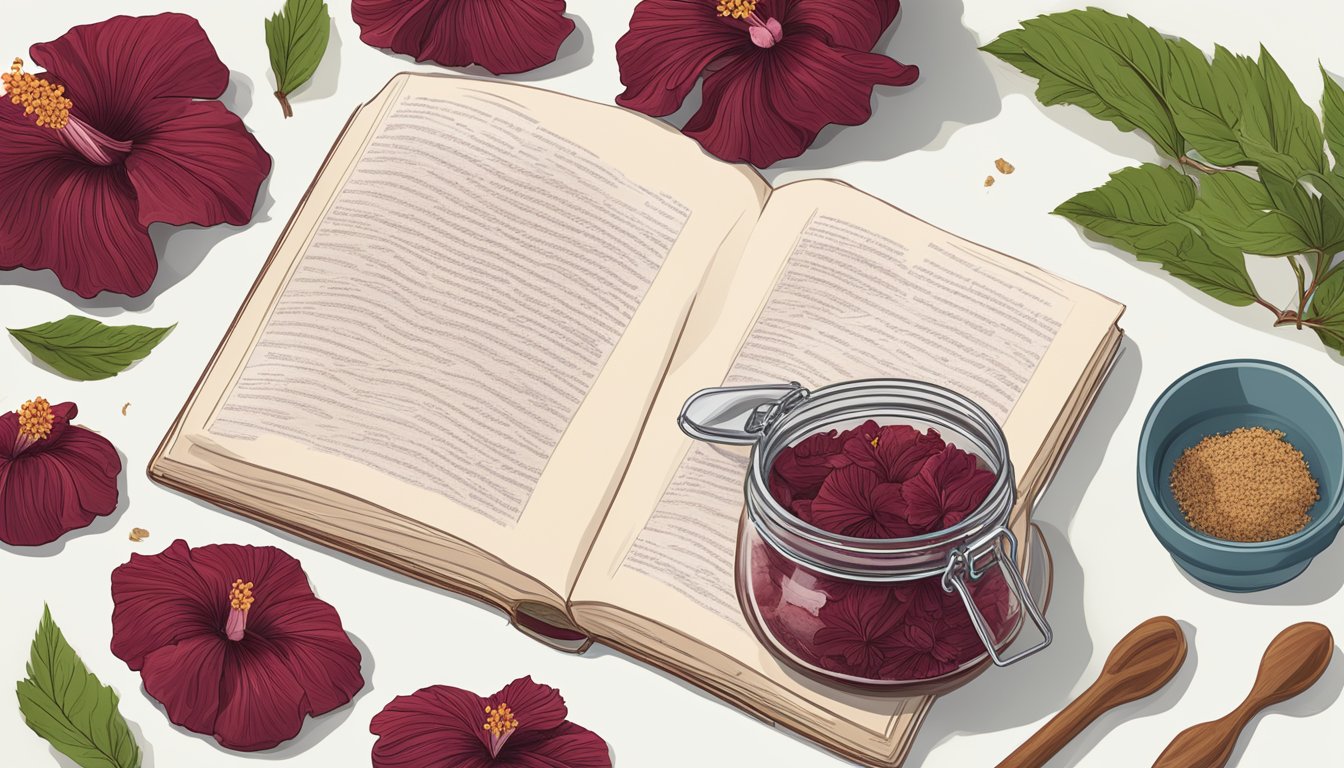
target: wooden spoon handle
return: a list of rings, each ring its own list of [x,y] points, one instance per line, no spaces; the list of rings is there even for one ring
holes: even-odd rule
[[[1093,702],[1097,686],[1095,682],[1001,762],[997,768],[1038,768],[1048,761],[1106,710]]]
[[[1222,768],[1230,758],[1242,731],[1260,710],[1302,693],[1317,681],[1328,666],[1334,648],[1332,635],[1327,627],[1317,623],[1305,622],[1288,627],[1273,639],[1264,653],[1256,680],[1246,699],[1235,709],[1220,719],[1192,726],[1178,734],[1158,758],[1153,768]]]

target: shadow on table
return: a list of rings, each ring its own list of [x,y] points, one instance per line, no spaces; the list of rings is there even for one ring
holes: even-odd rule
[[[0,551],[26,557],[50,557],[60,554],[70,541],[86,536],[97,535],[108,532],[115,527],[130,504],[130,498],[128,490],[127,456],[121,451],[116,450],[123,468],[118,478],[118,503],[113,512],[104,516],[97,517],[88,526],[68,532],[55,541],[40,546],[14,546],[0,542]]]
[[[1344,537],[1338,537],[1331,546],[1316,556],[1304,572],[1284,585],[1256,592],[1239,593],[1220,590],[1199,581],[1177,566],[1178,570],[1187,581],[1209,595],[1249,605],[1315,605],[1323,603],[1338,594],[1344,586]]]
[[[1063,708],[1081,689],[1082,678],[1093,655],[1093,644],[1086,626],[1083,599],[1084,574],[1066,534],[1089,484],[1097,473],[1117,427],[1133,401],[1142,368],[1142,358],[1136,343],[1127,336],[1122,342],[1121,353],[1057,473],[1033,514],[1033,520],[1042,531],[1050,550],[1054,567],[1052,595],[1047,614],[1055,636],[1050,648],[1009,667],[988,669],[981,678],[936,700],[918,733],[907,765],[920,766],[938,746],[959,735],[1001,731],[1041,720]]]

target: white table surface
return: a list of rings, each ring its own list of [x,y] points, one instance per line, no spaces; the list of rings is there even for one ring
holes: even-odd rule
[[[49,273],[0,272],[0,326],[22,327],[81,312],[119,323],[180,326],[148,360],[110,381],[77,384],[31,364],[15,342],[0,343],[0,407],[11,408],[33,395],[79,403],[81,421],[108,436],[125,456],[123,508],[89,528],[37,549],[0,548],[0,689],[20,678],[44,600],[90,668],[122,694],[122,709],[147,752],[146,766],[211,768],[279,760],[296,768],[368,765],[370,719],[393,697],[438,682],[488,694],[526,673],[563,691],[573,719],[607,738],[621,768],[748,765],[831,766],[845,763],[781,730],[772,729],[685,684],[603,648],[580,658],[553,652],[512,629],[501,616],[468,601],[315,547],[150,484],[143,469],[197,378],[349,112],[396,73],[416,65],[361,44],[346,0],[330,0],[337,33],[314,81],[294,98],[296,118],[285,122],[271,93],[262,24],[280,0],[50,0],[8,5],[0,26],[0,59],[116,12],[137,15],[173,10],[196,14],[234,75],[226,98],[276,159],[259,215],[250,227],[156,232],[162,271],[147,297],[83,300],[61,290]],[[767,173],[775,181],[832,176],[849,182],[942,227],[1029,261],[1128,304],[1124,354],[1037,515],[1055,555],[1054,646],[1019,665],[995,670],[935,704],[906,764],[962,768],[994,764],[1093,680],[1112,645],[1139,621],[1162,613],[1183,621],[1191,644],[1185,668],[1163,692],[1104,717],[1051,765],[1148,766],[1178,730],[1223,714],[1247,693],[1266,642],[1291,622],[1317,619],[1344,633],[1344,541],[1335,542],[1296,582],[1243,598],[1215,593],[1184,577],[1149,532],[1135,501],[1134,460],[1137,435],[1147,408],[1169,382],[1196,364],[1229,357],[1262,357],[1294,366],[1344,409],[1344,367],[1307,332],[1268,329],[1267,312],[1220,305],[1145,265],[1089,242],[1049,209],[1124,166],[1156,158],[1150,144],[1072,108],[1039,106],[1031,96],[1035,83],[975,49],[1023,18],[1076,6],[1074,1],[908,0],[883,49],[923,70],[919,84],[909,89],[880,88],[873,119],[866,126],[826,131],[816,149]],[[261,756],[238,755],[172,725],[141,688],[139,676],[110,654],[109,572],[135,552],[157,552],[178,536],[192,543],[230,542],[280,546],[300,558],[321,597],[334,604],[365,655],[367,685],[352,705],[308,724],[296,740]],[[1111,0],[1104,4],[1211,50],[1215,41],[1252,55],[1263,41],[1312,103],[1321,93],[1316,61],[1344,74],[1338,42],[1344,11],[1322,0],[1267,4],[1235,0]],[[1259,718],[1233,761],[1242,766],[1315,765],[1338,747],[1344,662],[1338,653],[1326,675],[1309,693]],[[634,0],[570,0],[579,29],[554,64],[518,78],[604,103],[621,91],[613,46],[626,27]],[[0,740],[6,765],[36,768],[53,764],[53,752],[21,722],[14,695],[0,693]],[[1001,155],[1018,169],[987,190],[981,183]],[[126,538],[133,525],[151,530],[152,538],[135,545]]]

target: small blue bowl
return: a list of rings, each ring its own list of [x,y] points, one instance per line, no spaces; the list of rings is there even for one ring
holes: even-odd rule
[[[1241,359],[1216,362],[1194,369],[1169,386],[1152,407],[1144,423],[1138,446],[1138,489],[1141,506],[1151,529],[1179,566],[1196,579],[1215,588],[1233,592],[1252,592],[1280,585],[1303,573],[1313,558],[1332,543],[1344,521],[1344,426],[1320,392],[1296,372],[1275,362]],[[1318,484],[1320,499],[1309,512],[1312,521],[1300,532],[1280,539],[1254,543],[1230,542],[1200,533],[1188,525],[1170,489],[1171,468],[1183,452],[1207,436],[1229,432],[1243,426],[1283,431],[1286,440],[1303,453]]]

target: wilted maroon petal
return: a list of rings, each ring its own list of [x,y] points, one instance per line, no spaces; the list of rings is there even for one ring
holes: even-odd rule
[[[793,34],[785,27],[783,40],[773,47],[729,59],[724,67],[704,79],[702,108],[687,122],[683,132],[699,141],[710,153],[729,161],[745,161],[762,168],[801,154],[827,124],[857,125],[870,118],[872,90],[876,84],[906,85],[916,81],[918,70],[881,55],[830,46],[807,34]]]
[[[807,34],[798,28],[811,28],[823,40],[833,46],[866,51],[871,51],[899,11],[900,0],[780,0],[778,4],[783,23],[789,30]]]
[[[34,62],[46,69],[54,81],[66,85],[66,96],[74,102],[73,113],[114,139],[126,139],[142,124],[141,111],[151,100],[167,97],[187,99],[214,99],[224,94],[230,75],[196,19],[174,12],[145,17],[118,16],[98,23],[74,27],[55,41],[33,45],[29,51]]]
[[[8,166],[0,154],[0,178],[5,183],[0,195],[0,235],[5,242],[3,262],[34,270],[51,269],[64,287],[87,299],[104,290],[135,296],[145,293],[157,273],[157,261],[149,235],[139,222],[135,191],[118,168],[94,166],[64,158],[50,158],[41,162]],[[0,103],[0,113],[12,110],[7,101]]]
[[[242,226],[251,220],[260,186],[271,170],[271,160],[239,118],[218,101],[197,102],[174,100],[146,106],[142,114],[144,128],[134,137],[134,150],[125,161],[126,174],[136,191],[140,224],[146,226],[155,222],[209,226],[225,223]]]
[[[954,639],[947,637],[946,626],[917,621],[910,621],[893,634],[881,672],[883,678],[897,680],[923,680],[950,673],[959,667],[960,646]]]
[[[918,529],[945,528],[954,525],[964,519],[984,501],[996,480],[994,473],[979,468],[975,456],[948,444],[945,449],[927,461],[916,476],[902,486],[909,522]]]
[[[618,104],[654,116],[669,115],[680,106],[708,64],[736,49],[749,52],[752,45],[743,30],[721,21],[714,2],[707,0],[645,0],[636,6],[627,32],[617,42],[616,51],[621,80],[627,89],[615,99]]]
[[[851,466],[836,470],[829,475],[811,506],[812,524],[825,530],[847,536],[875,539],[907,537],[913,532],[905,520],[906,504],[899,484],[883,482],[876,473],[856,466]]]
[[[507,74],[531,70],[555,60],[562,42],[575,30],[575,23],[565,16],[565,0],[353,0],[352,16],[361,29],[361,40],[372,46],[414,56],[417,61],[432,60],[444,66],[456,67],[478,64],[495,74]]]
[[[942,450],[945,444],[936,430],[930,429],[926,435],[907,424],[883,426],[875,432],[865,432],[852,436],[845,442],[844,453],[854,464],[874,472],[888,482],[904,483],[918,473],[925,460]]]
[[[810,499],[816,496],[824,480],[840,464],[847,464],[848,461],[838,463],[832,460],[841,456],[848,432],[837,436],[835,429],[827,432],[813,434],[796,444],[782,449],[772,462],[770,479],[772,490],[786,486],[789,490],[787,502],[782,491],[775,494],[776,500],[786,505],[798,498]]]
[[[146,692],[163,705],[170,721],[197,733],[212,735],[221,705],[221,693],[227,641],[219,634],[201,634],[155,650],[145,656],[140,670]]]
[[[573,723],[566,722],[551,731],[525,733],[521,731],[511,739],[509,747],[490,765],[500,768],[611,768],[610,751],[605,741],[595,733]]]
[[[133,670],[141,669],[147,655],[156,650],[202,635],[217,636],[227,613],[223,595],[203,580],[193,565],[187,543],[178,539],[158,555],[132,554],[129,561],[113,569],[110,588],[114,600],[111,651]]]
[[[891,642],[890,636],[899,624],[905,612],[900,603],[875,590],[853,593],[845,599],[829,603],[822,609],[821,618],[825,626],[815,634],[814,643],[818,656],[842,656],[856,674],[864,675],[881,665]]]
[[[439,685],[425,688],[410,695],[397,697],[372,719],[369,730],[379,737],[372,749],[372,763],[375,768],[463,768],[490,765],[489,752],[482,738],[485,700],[473,693],[457,688]]]
[[[226,649],[220,684],[220,710],[214,726],[213,735],[222,746],[241,751],[255,751],[271,748],[296,736],[302,728],[305,717],[311,710],[302,684],[293,675],[286,658],[277,645],[268,639],[253,635],[245,642],[219,641],[231,645]]]

